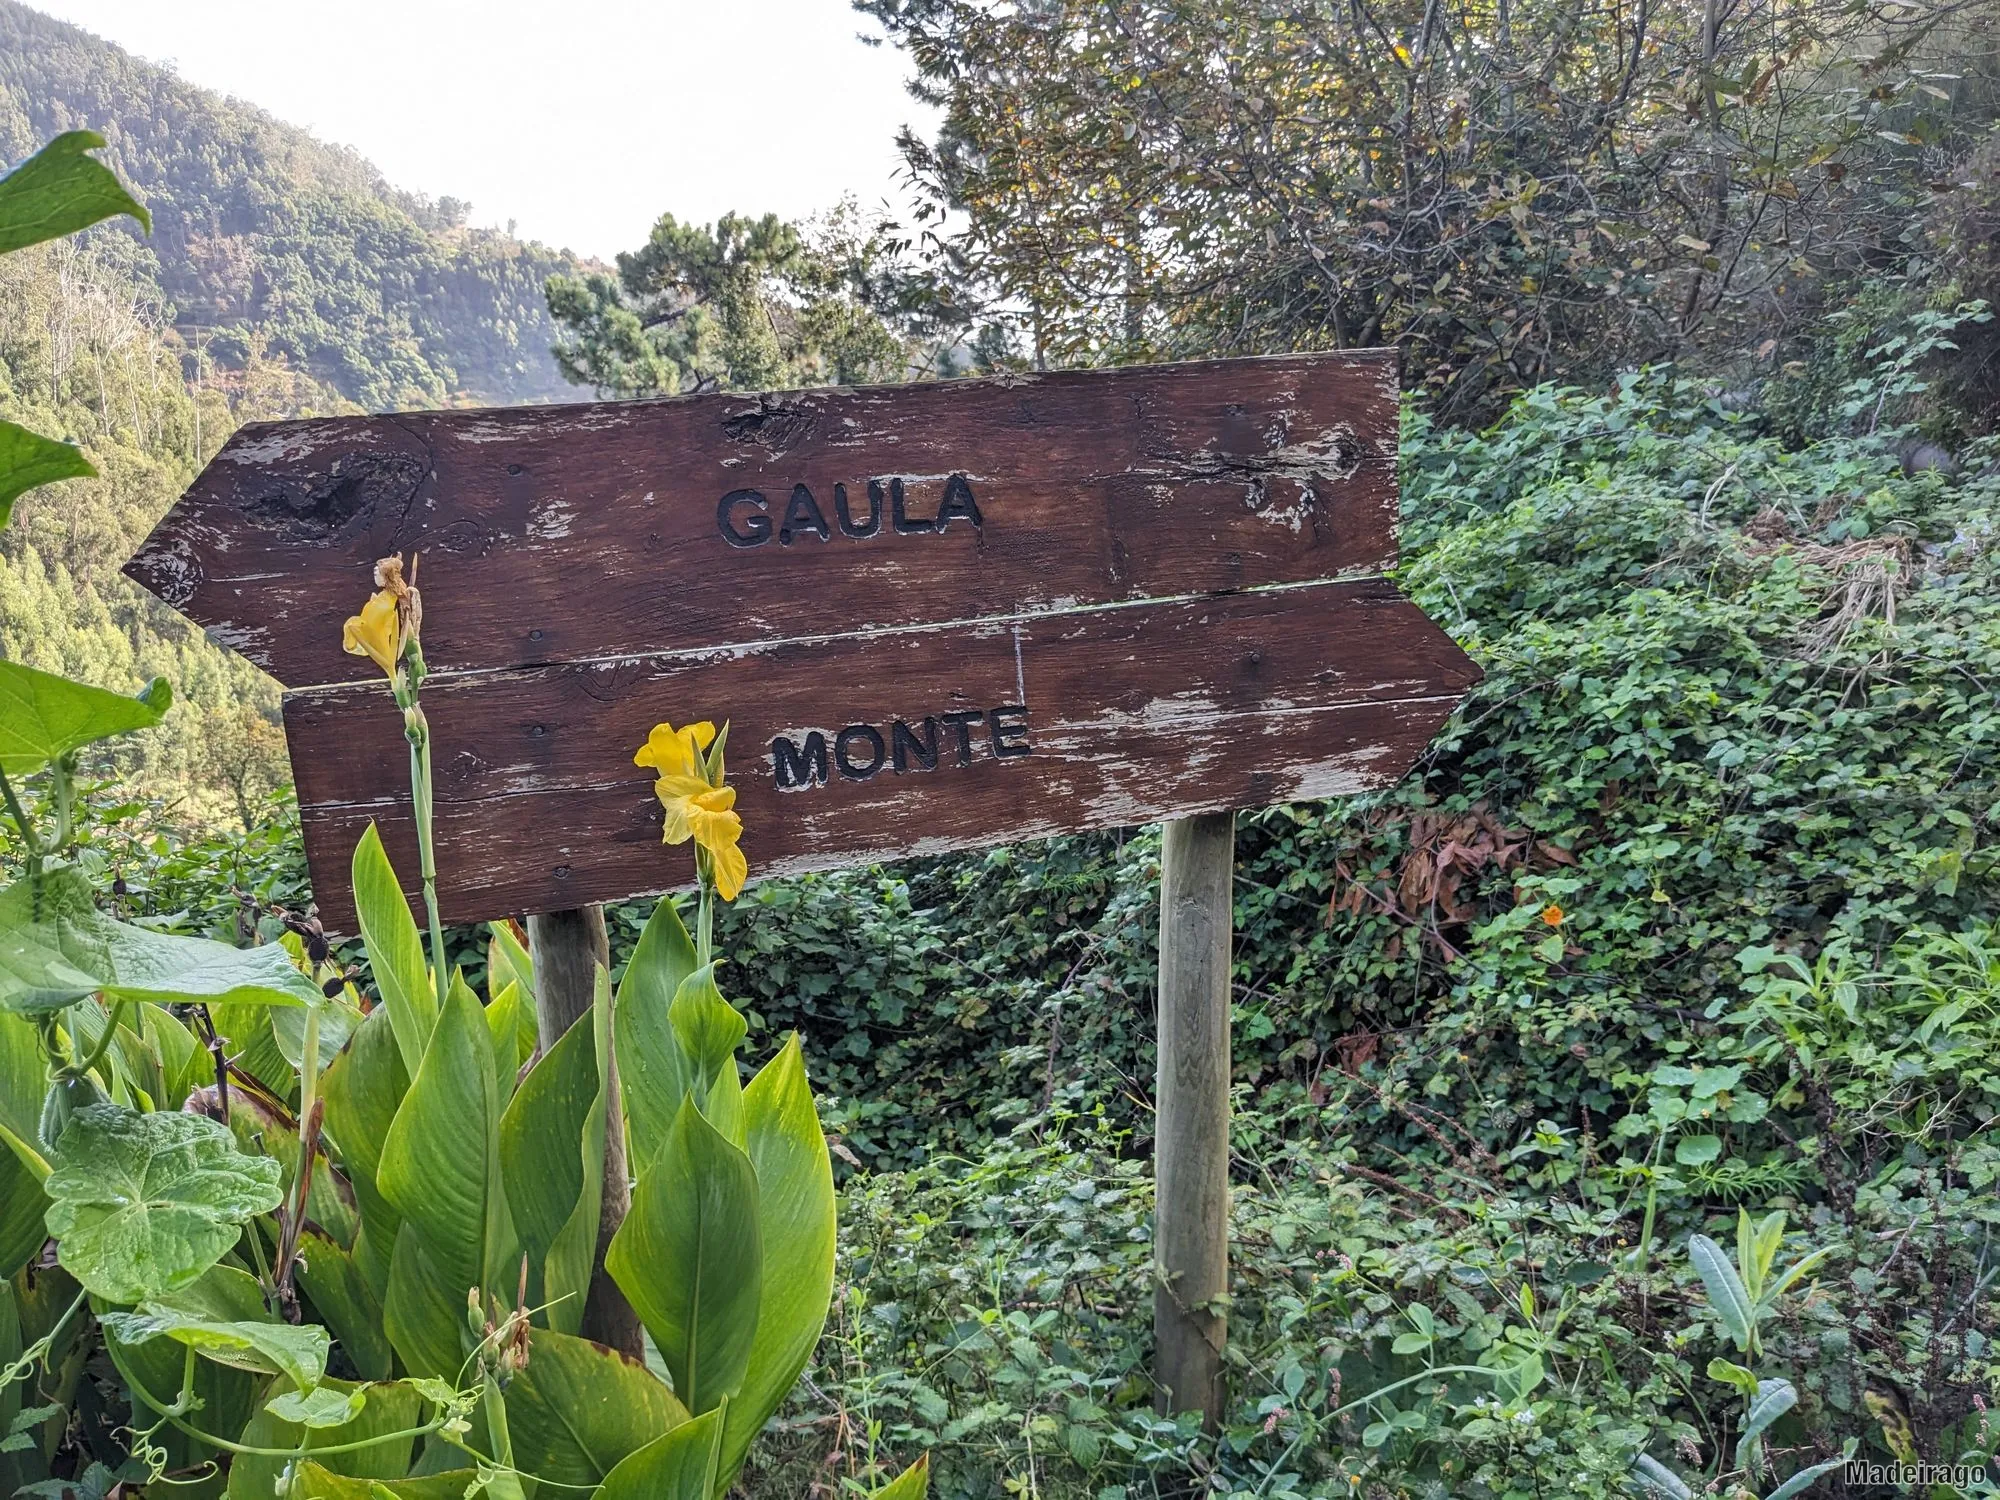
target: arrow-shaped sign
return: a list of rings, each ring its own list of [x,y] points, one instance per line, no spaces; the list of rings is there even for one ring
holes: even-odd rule
[[[661,850],[650,772],[630,760],[655,721],[731,720],[730,756],[753,874],[799,871],[1381,787],[1401,776],[1479,673],[1460,650],[1381,576],[1395,559],[1397,399],[1391,353],[1296,356],[884,387],[252,424],[236,434],[127,566],[128,574],[286,683],[285,715],[315,891],[330,927],[352,922],[345,870],[355,839],[375,819],[404,873],[416,871],[399,719],[371,662],[342,653],[339,622],[361,603],[376,557],[420,553],[444,912],[454,922],[650,893],[681,882],[687,862]]]

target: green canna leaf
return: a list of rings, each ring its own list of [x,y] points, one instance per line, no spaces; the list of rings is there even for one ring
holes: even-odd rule
[[[528,1363],[506,1389],[507,1422],[518,1467],[556,1485],[586,1487],[598,1484],[627,1457],[688,1420],[687,1411],[662,1382],[641,1365],[599,1344],[539,1327],[531,1331]]]
[[[461,1500],[469,1493],[477,1493],[478,1473],[471,1469],[457,1469],[415,1477],[391,1480],[350,1478],[333,1472],[317,1462],[307,1461],[299,1464],[289,1500]]]
[[[350,868],[358,922],[375,981],[391,1020],[407,1074],[415,1078],[437,1015],[437,1005],[418,927],[372,822],[356,846]]]
[[[462,1304],[466,1290],[475,1285],[512,1295],[516,1272],[499,1162],[499,1114],[490,1034],[477,1001],[462,984],[450,990],[418,1069],[383,1142],[377,1189],[402,1218],[405,1231],[415,1229],[426,1255]]]
[[[721,1490],[718,1475],[724,1412],[717,1410],[689,1420],[621,1461],[605,1478],[596,1500],[709,1500]]]
[[[500,1137],[503,1178],[520,1245],[535,1267],[544,1264],[590,1182],[580,1145],[601,1105],[594,1015],[579,1017],[548,1052],[535,1063],[502,1116]],[[602,1126],[599,1120],[597,1157],[601,1174]]]
[[[323,1387],[342,1397],[362,1393],[366,1400],[356,1415],[339,1425],[307,1429],[262,1405],[251,1418],[239,1439],[246,1447],[291,1450],[310,1445],[323,1471],[363,1486],[359,1491],[337,1491],[365,1495],[368,1482],[399,1482],[409,1471],[414,1440],[395,1436],[421,1424],[421,1397],[408,1382],[361,1384],[328,1378]],[[232,1500],[266,1500],[287,1492],[279,1487],[280,1476],[293,1461],[286,1457],[241,1452],[232,1459],[226,1495]]]
[[[1755,1353],[1756,1329],[1752,1306],[1738,1274],[1716,1242],[1705,1235],[1694,1235],[1689,1242],[1689,1256],[1706,1289],[1711,1306],[1728,1334],[1741,1351]]]
[[[923,1454],[891,1483],[873,1492],[869,1500],[924,1500],[928,1492],[929,1454]]]
[[[484,1010],[494,1057],[496,1096],[503,1110],[513,1096],[520,1067],[524,1059],[520,1051],[520,1019],[522,996],[518,985],[507,984],[491,999]],[[464,981],[455,973],[452,983],[462,985]]]
[[[763,1262],[755,1335],[742,1386],[728,1406],[721,1470],[724,1482],[733,1481],[754,1439],[790,1391],[817,1344],[826,1319],[833,1282],[836,1232],[836,1205],[830,1159],[807,1077],[800,1040],[795,1033],[752,1081],[744,1095],[749,1157],[756,1175]]]
[[[662,1147],[677,1118],[683,1097],[693,1085],[691,1070],[669,1020],[669,1012],[683,981],[697,969],[695,949],[670,898],[662,898],[641,934],[620,985],[614,1014],[620,1090],[626,1114],[632,1166],[641,1175]]]
[[[749,1157],[723,1137],[703,1116],[688,1097],[659,1155],[637,1180],[629,1213],[608,1249],[606,1266],[650,1333],[673,1378],[675,1392],[692,1413],[701,1414],[736,1392],[744,1379],[755,1337],[762,1275],[762,1247],[756,1174]]]
[[[300,1287],[316,1312],[358,1373],[369,1380],[387,1380],[393,1372],[393,1352],[383,1326],[383,1312],[379,1298],[359,1264],[355,1253],[309,1227],[300,1238],[301,1264],[297,1274]]]
[[[468,1343],[466,1286],[447,1277],[426,1254],[415,1227],[405,1223],[395,1237],[383,1300],[383,1330],[408,1374],[456,1382],[462,1374]]]
[[[386,1292],[390,1253],[401,1225],[401,1217],[380,1193],[377,1184],[382,1148],[409,1083],[387,1009],[379,1008],[367,1016],[325,1073],[321,1092],[325,1103],[324,1129],[352,1186],[364,1227],[356,1243],[357,1261],[378,1296]]]

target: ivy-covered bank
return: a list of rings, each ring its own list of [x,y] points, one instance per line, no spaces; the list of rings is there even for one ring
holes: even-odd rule
[[[1217,1442],[1154,1421],[1140,1379],[1148,1322],[1147,1174],[1155,834],[1142,831],[752,888],[722,932],[754,1034],[802,1029],[843,1141],[843,1295],[816,1373],[758,1459],[774,1494],[865,1466],[870,1448],[930,1449],[944,1496],[1150,1497],[1192,1468],[1241,1496],[1629,1494],[1639,1460],[1660,1494],[1716,1483],[1766,1497],[1791,1474],[1838,1457],[1951,1459],[1991,1447],[1996,1051],[2000,1038],[2000,941],[1992,927],[2000,729],[2000,446],[1906,473],[1909,433],[1886,429],[1940,320],[1885,325],[1831,423],[1847,434],[1788,448],[1749,401],[1653,374],[1601,395],[1538,390],[1486,433],[1441,433],[1413,415],[1406,436],[1404,586],[1477,657],[1488,676],[1411,778],[1380,798],[1246,815],[1239,831],[1237,1420]],[[226,887],[299,901],[293,846],[268,831],[253,848],[154,845],[99,832],[135,906],[201,927],[258,919]]]

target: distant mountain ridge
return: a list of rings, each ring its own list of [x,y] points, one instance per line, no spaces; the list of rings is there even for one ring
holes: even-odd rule
[[[223,372],[276,358],[345,401],[373,410],[465,403],[500,404],[575,396],[548,354],[555,335],[542,293],[546,277],[578,263],[569,253],[464,224],[468,204],[397,190],[357,153],[327,144],[255,107],[217,95],[87,32],[11,0],[0,0],[0,158],[15,162],[61,131],[88,127],[106,135],[105,158],[149,205],[155,230],[147,239],[117,226],[92,232],[95,251],[143,288],[154,289],[189,349]]]

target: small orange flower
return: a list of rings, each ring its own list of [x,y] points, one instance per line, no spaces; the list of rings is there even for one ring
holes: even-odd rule
[[[1566,919],[1566,913],[1559,905],[1551,903],[1542,910],[1540,918],[1543,923],[1552,928],[1559,928]]]

